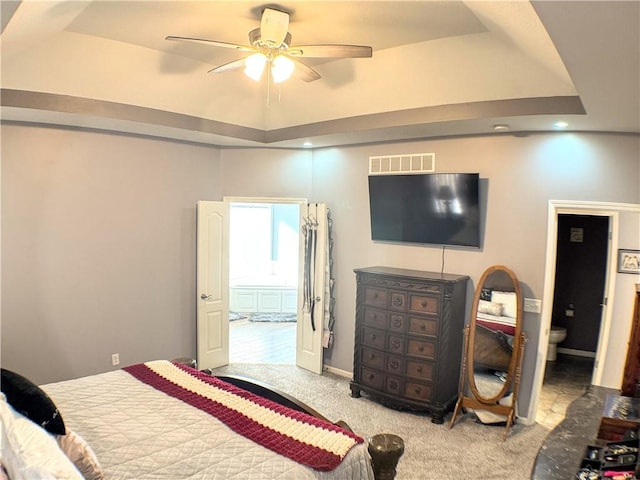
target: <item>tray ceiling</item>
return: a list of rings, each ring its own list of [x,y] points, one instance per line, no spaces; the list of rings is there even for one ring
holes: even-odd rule
[[[640,122],[638,88],[640,9],[637,2],[572,2],[348,1],[292,1],[276,6],[290,12],[292,44],[341,43],[373,46],[373,58],[328,60],[309,62],[323,77],[308,84],[294,77],[279,86],[253,82],[239,70],[220,74],[207,74],[212,67],[243,56],[230,49],[165,41],[167,35],[191,36],[247,45],[249,31],[259,26],[263,3],[235,1],[217,2],[165,1],[2,2],[2,120],[54,123],[115,130],[230,146],[300,147],[307,140],[317,147],[402,139],[491,133],[495,124],[508,123],[512,132],[547,131],[555,120],[566,119],[574,130],[638,132]]]

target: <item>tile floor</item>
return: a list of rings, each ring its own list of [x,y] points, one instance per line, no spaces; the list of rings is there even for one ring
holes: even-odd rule
[[[252,322],[246,319],[230,322],[230,363],[254,363],[295,364],[296,323],[287,322]],[[586,387],[590,384],[593,368],[593,358],[589,358],[558,354],[556,362],[548,362],[536,417],[536,421],[552,429],[564,419],[567,408],[571,402],[583,394]]]
[[[590,358],[559,354],[556,362],[547,362],[543,384],[536,417],[537,422],[550,428],[557,426],[565,417],[567,408],[573,401],[584,393],[586,387],[591,384],[591,380],[594,363],[594,359]]]
[[[230,322],[230,363],[258,363],[281,364],[295,364],[296,322],[253,322],[245,319]]]

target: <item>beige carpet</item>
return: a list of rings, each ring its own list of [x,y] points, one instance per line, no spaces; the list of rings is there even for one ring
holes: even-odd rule
[[[333,421],[345,420],[355,432],[366,438],[377,433],[392,433],[401,436],[405,442],[405,453],[401,459],[398,468],[397,480],[443,480],[456,479],[492,480],[497,479],[520,480],[530,479],[532,469],[538,450],[551,430],[538,424],[528,426],[515,424],[506,441],[502,442],[503,428],[477,424],[472,414],[468,414],[458,420],[454,428],[448,429],[448,416],[443,425],[432,424],[430,415],[399,412],[382,406],[364,397],[357,399],[350,397],[349,380],[333,374],[315,375],[297,367],[289,365],[234,364],[214,370],[214,374],[234,374],[248,376],[270,384],[304,402]]]

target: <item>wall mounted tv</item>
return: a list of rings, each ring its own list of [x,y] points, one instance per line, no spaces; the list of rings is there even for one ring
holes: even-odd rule
[[[433,174],[385,175],[369,175],[370,214],[371,218],[371,239],[377,241],[473,247],[480,247],[479,173],[435,173]]]

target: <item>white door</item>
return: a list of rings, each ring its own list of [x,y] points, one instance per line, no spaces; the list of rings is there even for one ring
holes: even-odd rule
[[[229,363],[229,267],[228,263],[229,209],[228,202],[199,201],[197,205],[197,340],[197,363],[199,369],[220,367]]]
[[[329,297],[328,290],[328,239],[327,208],[325,204],[301,205],[300,223],[301,227],[300,244],[300,252],[303,260],[300,265],[297,329],[296,356],[296,365],[317,374],[321,374],[323,365],[323,331],[326,324],[325,317],[325,308],[328,314]]]

